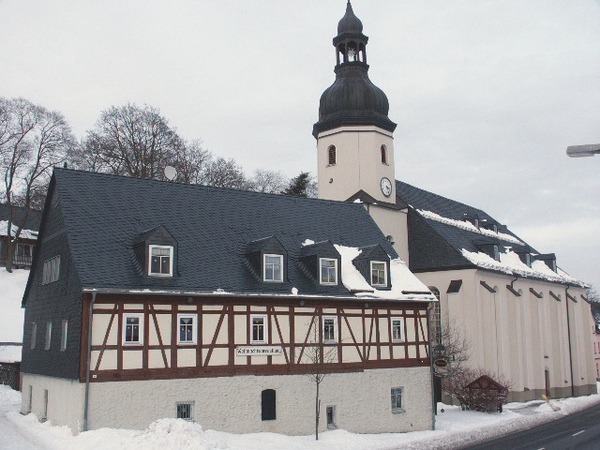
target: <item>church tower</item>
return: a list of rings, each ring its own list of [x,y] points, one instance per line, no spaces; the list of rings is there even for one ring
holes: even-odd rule
[[[366,49],[368,37],[363,34],[363,25],[354,13],[350,1],[348,1],[345,16],[338,22],[337,35],[332,41],[336,52],[335,81],[321,96],[319,110],[319,120],[313,127],[313,135],[317,140],[319,198],[345,201],[358,198],[368,203],[396,203],[393,137],[393,132],[397,125],[388,118],[389,103],[385,93],[371,82],[368,76],[367,54]]]

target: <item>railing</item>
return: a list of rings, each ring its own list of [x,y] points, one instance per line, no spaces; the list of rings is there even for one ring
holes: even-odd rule
[[[20,362],[11,362],[13,363],[0,362],[0,384],[9,385],[13,390],[20,390]],[[0,349],[4,350],[8,347],[22,347],[22,343],[8,342],[0,342]]]
[[[30,256],[24,256],[14,255],[13,258],[13,266],[19,268],[30,268],[32,263],[32,257]]]

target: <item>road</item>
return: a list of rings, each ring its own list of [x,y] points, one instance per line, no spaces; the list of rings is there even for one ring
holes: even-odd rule
[[[561,418],[532,428],[527,430],[515,433],[484,443],[463,448],[471,450],[562,450],[566,449],[583,450],[600,450],[600,404],[578,412],[570,414]]]

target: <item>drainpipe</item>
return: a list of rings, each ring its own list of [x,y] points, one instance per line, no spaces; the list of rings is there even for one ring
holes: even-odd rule
[[[432,350],[433,352],[431,337],[431,331],[432,315],[434,306],[433,303],[430,303],[427,308],[428,326],[428,333],[430,368],[430,387],[432,407],[432,430],[435,430],[436,417],[437,407],[437,403],[435,399],[435,393],[434,378],[435,374],[433,364],[434,364]]]
[[[567,327],[568,339],[569,359],[569,363],[571,383],[571,396],[573,397],[575,396],[574,389],[574,383],[573,364],[572,351],[571,332],[570,328],[569,307],[569,297],[568,290],[570,286],[565,287],[565,299],[566,307]]]
[[[87,352],[86,371],[85,391],[84,400],[84,407],[83,422],[82,431],[88,431],[89,391],[90,383],[91,361],[92,337],[92,326],[93,308],[96,298],[97,292],[92,292],[92,299],[89,305],[88,318]]]

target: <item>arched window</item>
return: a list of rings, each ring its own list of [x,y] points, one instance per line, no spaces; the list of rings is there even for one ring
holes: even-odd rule
[[[380,147],[381,153],[381,160],[382,164],[388,164],[387,151],[387,149],[385,145],[381,145],[381,149]]]
[[[328,165],[335,165],[337,161],[337,155],[336,148],[334,145],[330,145],[328,149]]]

